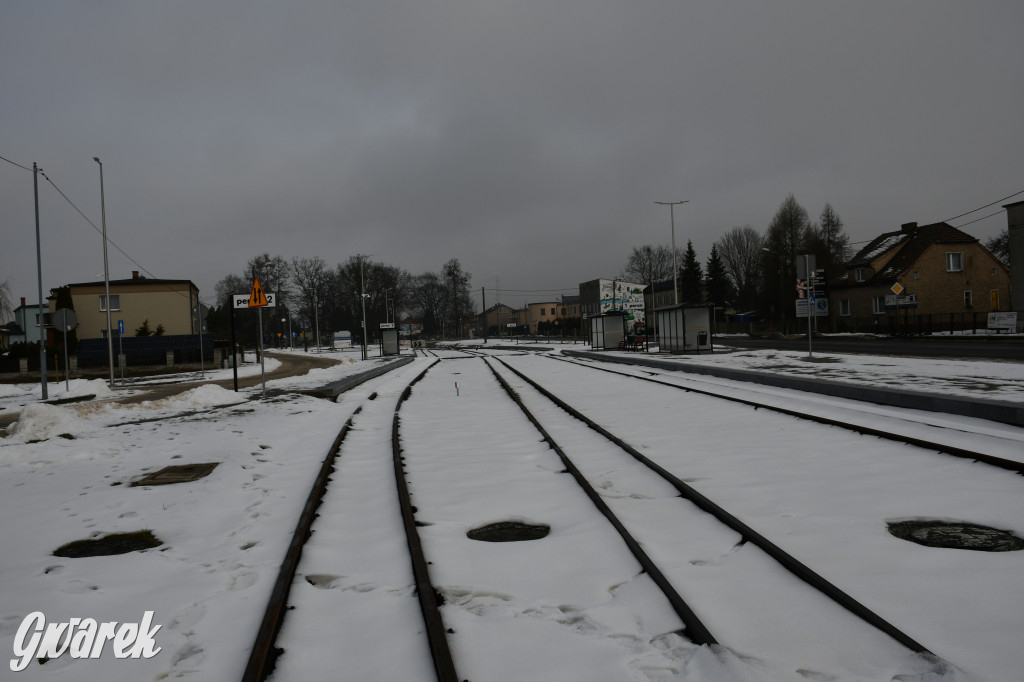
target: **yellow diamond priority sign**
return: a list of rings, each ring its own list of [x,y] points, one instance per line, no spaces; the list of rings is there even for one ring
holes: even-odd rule
[[[891,291],[896,295],[899,296],[905,289],[898,281],[891,287]]]
[[[268,300],[259,282],[258,277],[254,277],[251,293],[249,298],[248,307],[264,307],[268,306]]]

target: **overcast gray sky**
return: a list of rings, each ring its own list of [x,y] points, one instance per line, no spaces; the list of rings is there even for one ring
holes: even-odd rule
[[[1024,189],[1024,2],[936,0],[830,1],[411,0],[254,2],[250,0],[92,1],[5,0],[0,6],[1,157],[29,167],[34,162],[98,227],[101,223],[98,156],[103,160],[108,237],[155,277],[192,279],[211,300],[215,283],[257,254],[322,257],[332,266],[359,252],[418,275],[457,257],[471,274],[474,291],[486,286],[489,305],[499,280],[505,303],[548,300],[583,281],[619,273],[633,245],[670,242],[669,211],[654,201],[690,200],[675,211],[677,244],[692,240],[702,262],[716,239],[735,226],[750,224],[762,232],[789,192],[815,217],[829,201],[853,241],[864,241],[909,221],[939,222]],[[102,244],[98,233],[40,176],[43,288],[102,278]],[[0,275],[15,297],[37,298],[32,173],[0,161]],[[963,228],[984,240],[1006,227],[1005,212]],[[137,266],[111,248],[111,278],[127,277]],[[957,226],[1000,209],[996,206],[955,221]]]

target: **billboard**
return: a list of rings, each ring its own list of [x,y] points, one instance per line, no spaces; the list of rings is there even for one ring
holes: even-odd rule
[[[613,280],[603,279],[599,281],[600,314],[621,310],[627,313],[626,318],[631,324],[636,321],[644,324],[644,313],[645,309],[643,289],[644,285]]]

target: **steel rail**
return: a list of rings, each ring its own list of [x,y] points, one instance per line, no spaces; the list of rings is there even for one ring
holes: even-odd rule
[[[362,410],[361,404],[348,419],[335,439],[322,465],[307,499],[283,561],[242,678],[242,682],[262,682],[273,670],[277,657],[283,650],[273,647],[282,625],[286,611],[288,597],[302,553],[303,546],[311,534],[311,526],[317,515],[316,510],[320,504],[342,443],[351,429],[354,419]]]
[[[643,570],[662,591],[684,624],[683,634],[693,642],[701,645],[718,643],[712,634],[645,551],[586,478],[525,405],[518,394],[494,368],[491,363],[484,360],[506,392],[530,421],[561,460],[566,469],[573,477],[593,503],[620,535],[631,552],[641,565]]]
[[[664,468],[641,453],[624,441],[602,427],[519,371],[498,358],[494,359],[567,413],[603,436],[662,477],[684,497],[738,533],[744,541],[748,541],[760,548],[793,574],[821,592],[846,609],[914,652],[938,658],[924,646],[846,593],[717,504],[694,489]]]
[[[793,409],[777,406],[697,388],[675,384],[649,377],[644,377],[590,364],[577,362],[566,358],[550,356],[554,359],[571,364],[698,394],[746,405],[758,409],[763,409],[805,420],[836,427],[896,442],[912,445],[923,449],[936,451],[956,457],[974,460],[1020,474],[1024,474],[1024,463],[911,436],[897,434],[866,426],[854,424],[823,416],[804,413]]]
[[[411,395],[412,388],[423,376],[441,360],[435,360],[416,377],[404,390],[396,405],[392,423],[392,448],[395,477],[402,517],[408,545],[416,589],[436,675],[439,682],[459,682],[448,643],[445,628],[439,608],[443,600],[434,587],[430,579],[428,566],[417,529],[414,515],[416,510],[412,503],[406,480],[399,434],[400,421],[399,414],[401,406]]]
[[[312,525],[318,515],[315,510],[320,506],[342,445],[363,405],[359,405],[350,416],[336,437],[320,469],[303,509],[282,563],[245,669],[241,682],[264,682],[273,671],[277,658],[284,650],[273,647],[286,615],[288,598],[301,558],[303,546],[312,534]],[[407,535],[420,604],[423,610],[430,650],[439,682],[458,682],[437,607],[438,596],[430,583],[413,516],[414,509],[409,501],[408,491],[400,470],[400,454],[397,432],[399,407],[410,394],[412,385],[419,381],[437,360],[415,377],[403,392],[396,406],[393,424],[393,449],[402,515]],[[429,614],[425,603],[433,603]],[[378,396],[374,393],[367,398],[372,401]]]

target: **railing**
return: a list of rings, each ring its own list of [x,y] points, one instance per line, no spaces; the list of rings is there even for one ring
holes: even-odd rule
[[[990,333],[987,327],[987,312],[966,312],[919,314],[906,310],[897,314],[895,310],[882,315],[854,317],[818,317],[813,324],[815,333],[846,333],[875,334],[889,336],[917,336],[942,334],[965,335]],[[770,321],[752,322],[715,322],[715,334],[750,334],[756,336],[767,336],[774,330]],[[790,317],[786,321],[786,334],[806,335],[807,319]],[[780,323],[775,321],[774,332],[781,332]]]

